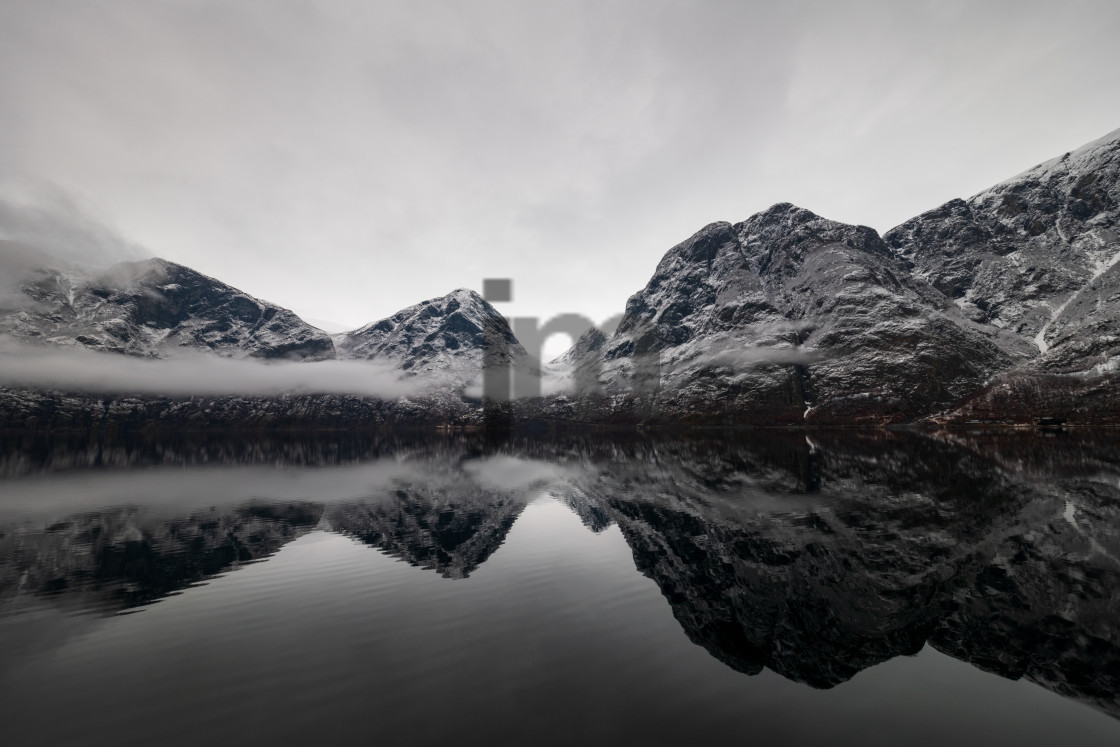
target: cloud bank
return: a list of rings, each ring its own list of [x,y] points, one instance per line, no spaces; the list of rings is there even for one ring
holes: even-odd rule
[[[0,340],[0,386],[114,394],[205,396],[241,395],[246,396],[274,396],[284,394],[325,394],[354,395],[390,399],[421,394],[435,382],[419,377],[402,378],[400,372],[390,366],[365,361],[273,362],[228,359],[204,354],[185,355],[170,359],[144,359],[78,349],[53,349],[23,344],[9,338]]]
[[[0,182],[0,309],[25,308],[30,302],[20,288],[35,271],[47,268],[59,270],[100,271],[119,262],[140,259],[150,256],[142,247],[124,238],[114,229],[96,217],[65,191],[39,182],[8,180]]]
[[[73,264],[85,267],[99,267],[122,261],[144,258],[151,255],[137,244],[126,239],[65,191],[42,183],[9,180],[0,183],[0,239],[10,244],[6,254],[15,254],[14,246],[20,248],[19,254],[28,260],[36,254],[55,263]]]

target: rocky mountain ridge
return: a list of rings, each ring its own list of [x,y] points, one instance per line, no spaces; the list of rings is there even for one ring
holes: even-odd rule
[[[484,365],[529,371],[530,367],[525,350],[515,337],[505,318],[476,292],[468,289],[458,289],[442,297],[427,300],[402,310],[390,317],[333,337],[338,358],[349,360],[370,360],[388,362],[406,375],[427,377],[446,389],[477,387],[481,396],[481,375]]]
[[[883,235],[887,244],[913,267],[913,273],[951,298],[971,319],[1014,333],[1037,348],[1031,367],[1063,374],[1108,364],[1120,354],[1120,150],[1120,129],[1094,142],[1039,165],[966,200],[954,200],[906,222]]]
[[[29,267],[19,279],[18,294],[7,294],[0,318],[0,334],[26,340],[145,357],[164,357],[180,349],[203,350],[228,358],[319,360],[334,357],[333,345],[328,335],[302,321],[291,311],[259,299],[184,266],[155,258],[132,262],[123,262],[97,272],[45,264]]]
[[[738,224],[713,223],[666,253],[647,286],[629,299],[624,317],[612,338],[594,330],[576,343],[562,361],[595,376],[613,398],[597,400],[618,421],[712,424],[881,424],[895,422],[1032,421],[1041,417],[1087,423],[1120,422],[1120,179],[1120,134],[1120,130],[965,200],[953,200],[880,236],[870,228],[840,224],[782,202]],[[538,412],[545,418],[590,408],[545,402]],[[642,385],[651,358],[660,362],[657,393]]]
[[[570,372],[572,391],[495,405],[507,423],[520,420],[649,425],[805,425],[1067,419],[1078,422],[1120,422],[1120,130],[969,198],[951,201],[885,233],[832,221],[782,202],[739,223],[712,223],[665,254],[647,285],[628,300],[624,317],[613,335],[590,330],[556,363]],[[279,403],[258,398],[211,398],[196,405],[144,403],[126,408],[130,418],[180,416],[206,424],[210,412],[235,412],[265,425],[298,411],[315,423],[319,412],[331,411],[331,425],[347,422],[404,422],[474,425],[486,422],[480,384],[484,367],[515,370],[515,375],[539,375],[502,315],[474,291],[456,290],[350,332],[328,336],[292,314],[172,262],[151,260],[122,264],[93,278],[39,267],[19,287],[18,302],[0,314],[0,335],[149,357],[188,347],[235,358],[381,361],[404,378],[427,376],[433,383],[423,398],[378,404],[296,396]],[[43,403],[43,394],[8,390],[0,407],[13,428],[42,422],[44,406],[54,426],[79,422],[89,395]]]
[[[1011,346],[969,319],[935,289],[911,276],[873,229],[836,223],[784,202],[737,224],[714,223],[668,252],[645,289],[631,297],[614,337],[574,361],[576,366],[598,365],[608,390],[622,390],[635,373],[637,357],[654,353],[660,362],[659,416],[675,420],[708,420],[724,412],[745,420],[797,423],[881,419],[910,419],[952,404],[979,387],[994,371],[1011,366],[1015,359]]]

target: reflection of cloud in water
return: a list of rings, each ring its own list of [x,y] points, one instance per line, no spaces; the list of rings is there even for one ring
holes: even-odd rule
[[[271,501],[304,500],[323,503],[358,499],[375,495],[402,480],[421,480],[426,472],[423,463],[381,459],[372,462],[351,466],[312,468],[254,467],[204,467],[184,469],[151,468],[121,471],[110,470],[89,472],[73,471],[4,481],[4,499],[0,504],[0,518],[15,516],[52,516],[77,509],[95,510],[104,506],[137,505],[166,514],[201,506],[232,506],[254,497],[264,497]]]
[[[572,476],[572,469],[555,463],[533,459],[520,458],[503,454],[464,462],[463,469],[481,486],[495,490],[521,490],[533,487],[541,487],[568,479]]]

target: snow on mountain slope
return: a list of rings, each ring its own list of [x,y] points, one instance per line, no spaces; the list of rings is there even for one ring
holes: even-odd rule
[[[836,223],[784,202],[737,224],[713,223],[666,253],[646,287],[629,299],[623,319],[612,336],[593,329],[557,362],[582,395],[533,397],[515,407],[520,417],[624,423],[886,423],[926,418],[1027,419],[1060,415],[1106,423],[1120,417],[1120,214],[1120,130],[1063,156],[1046,162],[969,199],[951,201],[880,236],[870,228]],[[412,383],[425,378],[424,396],[388,413],[394,418],[464,423],[474,416],[485,366],[511,367],[520,375],[542,375],[499,313],[476,293],[464,289],[421,303],[361,329],[329,336],[295,315],[180,265],[158,259],[121,263],[101,272],[37,260],[18,245],[0,241],[0,336],[149,357],[163,357],[180,348],[201,348],[224,357],[375,360],[401,371]]]
[[[974,320],[1008,330],[1033,346],[1037,369],[1059,372],[1088,370],[1120,354],[1120,129],[1100,139],[1037,166],[966,200],[952,201],[908,221],[885,234],[884,239],[898,255],[912,264],[915,273],[952,298]]]
[[[820,422],[850,418],[861,421],[905,418],[944,406],[979,388],[990,375],[1013,364],[1013,355],[999,345],[992,334],[968,320],[939,292],[913,277],[872,229],[836,223],[784,202],[737,224],[713,223],[668,252],[645,288],[630,298],[616,334],[606,341],[581,340],[572,356],[577,367],[600,366],[607,391],[622,391],[631,381],[643,355],[654,353],[660,360],[659,416],[687,420],[729,416],[755,422]]]
[[[390,317],[333,337],[340,358],[375,360],[391,363],[409,375],[430,378],[434,384],[452,389],[475,388],[479,386],[484,365],[507,365],[524,370],[530,369],[525,350],[514,336],[505,318],[475,291],[459,289],[442,297],[427,300],[402,310]]]
[[[149,357],[163,357],[179,348],[204,349],[229,358],[319,360],[335,357],[330,336],[302,321],[291,311],[260,300],[184,266],[160,259],[147,260],[119,263],[105,270],[93,272],[72,267],[25,267],[14,290],[9,287],[0,310],[0,333],[27,340]]]

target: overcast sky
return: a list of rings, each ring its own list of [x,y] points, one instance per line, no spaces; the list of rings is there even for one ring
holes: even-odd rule
[[[481,288],[482,277],[513,277],[516,303],[498,306],[506,314],[584,313],[597,321],[621,310],[667,249],[713,220],[737,221],[782,200],[834,219],[885,229],[956,196],[966,196],[1120,127],[1120,2],[791,3],[614,1],[408,2],[3,0],[0,4],[0,174],[8,184],[48,184],[130,241],[311,318],[356,326],[457,287]]]

